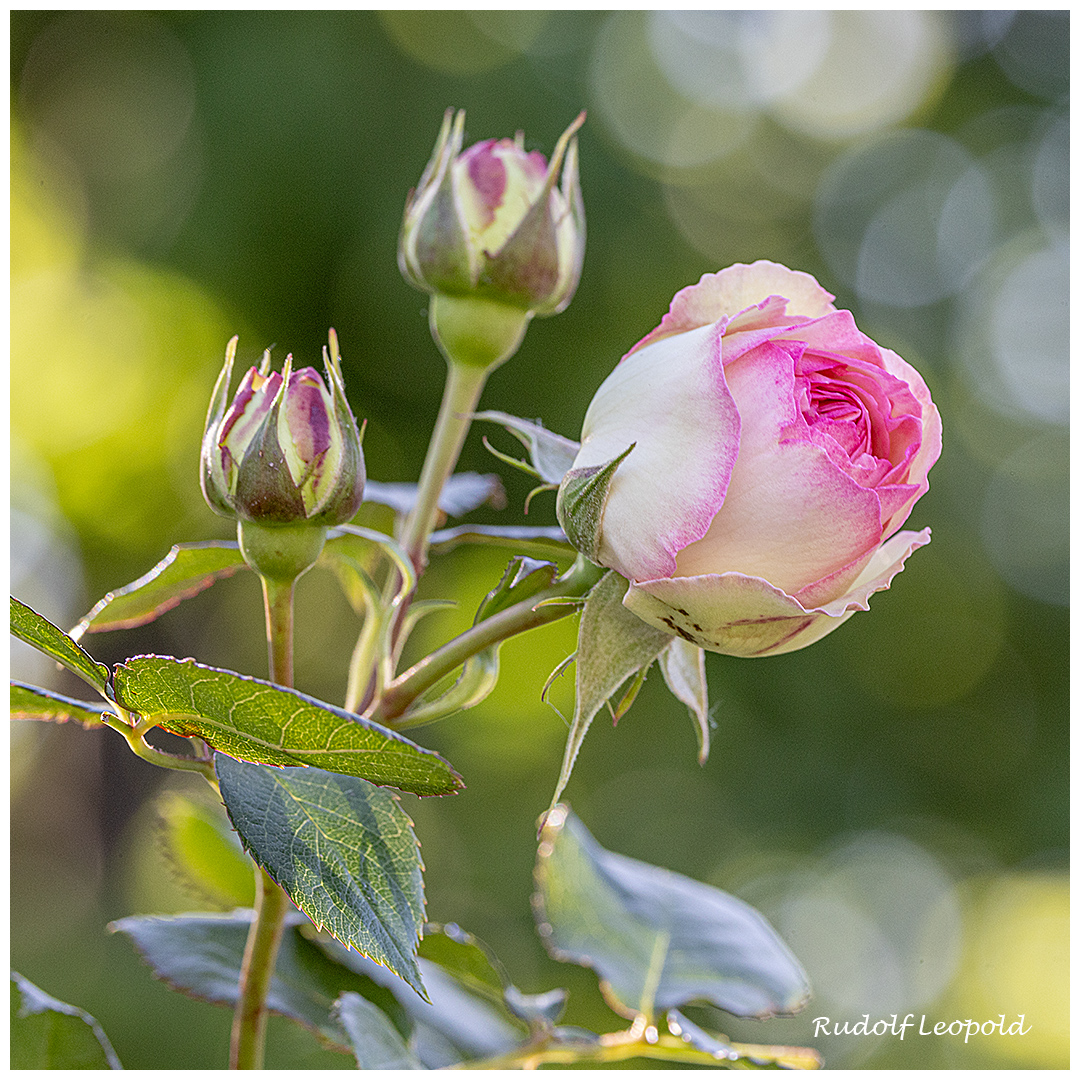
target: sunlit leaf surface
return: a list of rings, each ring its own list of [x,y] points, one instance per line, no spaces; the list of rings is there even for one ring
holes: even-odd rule
[[[244,760],[283,766],[308,765],[363,778],[377,784],[387,784],[422,795],[447,794],[463,786],[459,777],[442,758],[398,735],[342,709],[267,682],[185,660],[156,656],[139,656],[117,666],[115,677],[117,699],[127,708],[176,735],[200,737],[216,749]]]

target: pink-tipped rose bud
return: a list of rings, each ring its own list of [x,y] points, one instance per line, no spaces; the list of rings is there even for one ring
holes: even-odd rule
[[[258,368],[248,370],[230,404],[229,391],[237,339],[229,341],[225,363],[213,394],[202,446],[201,479],[203,493],[212,509],[225,516],[268,526],[304,523],[327,526],[347,522],[361,505],[366,477],[360,435],[344,392],[335,334],[331,331],[331,351],[324,353],[326,381],[311,367],[293,371],[290,355],[282,373],[271,372],[269,350]]]
[[[928,488],[928,472],[941,451],[941,421],[925,383],[913,366],[865,336],[810,275],[762,261],[723,270],[678,293],[660,325],[629,351],[596,393],[585,417],[580,451],[561,488],[559,507],[565,530],[589,557],[630,580],[624,604],[641,619],[706,649],[741,656],[776,654],[804,647],[834,629],[888,585],[914,549],[929,542],[929,530],[900,531],[915,503]]]
[[[541,153],[525,151],[521,132],[515,139],[483,140],[462,153],[464,111],[447,110],[433,156],[407,203],[399,244],[399,264],[406,279],[416,287],[440,295],[487,299],[535,314],[553,314],[566,308],[576,290],[583,260],[585,235],[584,210],[579,184],[575,133],[585,118],[582,113],[560,138],[549,165]],[[561,167],[561,188],[555,185]]]

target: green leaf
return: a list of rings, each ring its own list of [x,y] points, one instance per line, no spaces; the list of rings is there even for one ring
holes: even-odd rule
[[[502,1006],[510,1016],[534,1026],[549,1026],[557,1020],[565,1003],[567,990],[558,989],[535,995],[524,994],[511,983],[503,967],[487,946],[452,922],[444,926],[429,923],[418,953],[422,959],[436,963],[470,992]]]
[[[496,587],[488,593],[480,604],[474,621],[475,625],[524,600],[528,599],[552,584],[558,575],[558,567],[550,561],[541,561],[525,556],[519,556],[512,559]]]
[[[422,1069],[423,1065],[410,1050],[385,1013],[360,994],[350,991],[340,997],[335,1006],[335,1016],[349,1037],[359,1069]]]
[[[485,411],[474,414],[473,419],[485,420],[501,424],[521,441],[529,452],[533,473],[547,483],[559,484],[571,468],[580,448],[580,443],[547,430],[538,422],[527,421],[499,411]]]
[[[42,616],[12,596],[10,602],[10,629],[12,634],[59,662],[107,697],[109,669],[96,661],[66,634]]]
[[[464,931],[454,923],[444,925],[429,924],[419,948],[419,956],[440,966],[471,992],[498,1004],[502,1004],[505,979],[505,974],[496,967],[496,962],[486,948],[472,935]]]
[[[487,503],[498,509],[505,506],[505,494],[501,480],[497,474],[453,473],[447,480],[439,497],[438,506],[441,511],[449,516],[460,517]],[[394,509],[397,514],[403,515],[411,511],[416,502],[418,485],[411,483],[386,483],[368,480],[364,490],[364,502],[376,502]]]
[[[576,690],[575,709],[561,770],[551,806],[556,804],[570,777],[578,752],[594,716],[601,707],[627,679],[648,667],[671,641],[672,636],[645,623],[621,604],[629,583],[613,571],[607,573],[589,594],[580,621],[576,659]]]
[[[395,606],[415,588],[416,581],[411,561],[405,551],[390,536],[360,526],[348,525],[331,529],[319,559],[319,565],[328,567],[338,576],[346,595],[356,612],[363,613],[369,606],[369,598],[378,597],[380,592],[371,580],[380,560],[385,559],[391,562],[399,573],[401,583]]]
[[[253,865],[245,855],[219,804],[216,812],[210,807],[173,791],[167,791],[156,800],[155,807],[160,825],[159,837],[168,862],[182,882],[209,905],[222,910],[253,906],[255,901]]]
[[[77,701],[52,692],[13,681],[10,686],[11,718],[16,719],[30,719],[61,723],[71,721],[79,723],[86,729],[103,726],[102,714],[107,711],[100,703]]]
[[[202,738],[215,749],[244,760],[284,766],[309,765],[397,787],[422,795],[447,794],[463,787],[460,778],[441,757],[374,723],[327,703],[264,681],[172,657],[138,656],[116,666],[115,692],[120,703],[149,722],[181,736]]]
[[[11,1070],[48,1069],[118,1069],[122,1067],[112,1047],[97,1021],[85,1011],[52,998],[19,974],[11,972],[10,1065]]]
[[[393,794],[360,780],[312,769],[268,769],[217,755],[216,765],[221,795],[232,822],[250,854],[319,928],[402,977],[422,996],[425,992],[414,957],[424,918],[423,882],[419,848],[409,819]]]
[[[796,1013],[806,1002],[810,989],[801,966],[761,915],[737,898],[681,875],[603,849],[564,804],[550,813],[542,831],[536,873],[539,890],[536,906],[540,934],[552,957],[595,969],[611,1006],[628,1017],[642,1014],[651,1019],[657,1012],[695,1002],[709,1003],[738,1016],[759,1018]]]
[[[632,443],[624,452],[603,465],[586,467],[568,472],[560,485],[556,501],[556,515],[571,544],[593,562],[599,562],[603,515],[611,483],[619,466],[637,445]]]
[[[577,551],[569,544],[560,526],[505,526],[464,525],[437,531],[432,534],[429,551],[435,554],[444,554],[463,544],[509,548],[520,554],[549,559],[572,557]]]
[[[318,943],[330,957],[386,987],[395,995],[413,1022],[414,1032],[411,1045],[426,1068],[440,1068],[455,1065],[465,1059],[486,1058],[507,1052],[523,1042],[524,1031],[506,1020],[504,1013],[486,1000],[471,993],[437,964],[421,959],[419,965],[431,1001],[421,1000],[404,982],[353,951],[346,950],[335,941],[320,936]]]
[[[128,935],[155,975],[177,990],[221,1006],[236,1005],[241,966],[253,912],[244,909],[224,914],[189,914],[173,916],[132,916],[112,922],[108,929]],[[296,914],[285,928],[267,998],[267,1009],[308,1027],[340,1050],[349,1051],[350,1039],[332,1014],[334,1003],[343,992],[358,992],[391,1010],[392,1015],[407,1023],[393,995],[363,975],[335,962],[299,932],[301,917]]]
[[[698,741],[698,760],[701,765],[706,762],[709,754],[711,720],[709,714],[708,684],[706,679],[704,650],[677,636],[659,656],[659,666],[670,692],[688,707]]]
[[[100,632],[139,626],[152,621],[181,602],[200,593],[220,579],[231,575],[246,565],[236,542],[211,541],[200,543],[174,545],[166,556],[144,576],[122,588],[109,592],[79,623],[71,632],[71,637],[77,641],[87,632]]]

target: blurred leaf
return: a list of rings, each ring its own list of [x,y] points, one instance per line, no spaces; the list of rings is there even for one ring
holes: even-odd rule
[[[499,411],[485,411],[474,414],[474,419],[491,421],[502,425],[520,440],[529,452],[532,469],[539,478],[550,484],[558,484],[571,468],[580,448],[580,443],[548,431],[538,422],[527,421]]]
[[[576,556],[576,551],[566,539],[560,526],[502,526],[462,525],[454,528],[439,530],[432,534],[429,551],[434,554],[444,554],[463,544],[509,548],[519,554],[548,559]]]
[[[184,600],[199,594],[221,578],[230,576],[246,565],[236,542],[210,541],[202,543],[174,545],[166,556],[144,576],[117,590],[109,592],[79,623],[70,633],[77,642],[83,634],[135,627],[152,621]]]
[[[436,696],[422,695],[395,723],[402,728],[418,726],[472,707],[484,700],[498,683],[500,641],[468,658],[463,664],[460,674],[450,689]],[[476,625],[518,603],[527,600],[552,584],[559,570],[554,563],[538,561],[525,556],[517,556],[511,561],[498,585],[484,597],[473,621]]]
[[[425,929],[425,935],[420,945],[418,955],[424,959],[438,964],[470,991],[497,1003],[501,1003],[503,999],[504,976],[494,965],[488,952],[473,935],[461,930],[455,923],[443,925],[429,924]]]
[[[412,1053],[385,1013],[360,994],[350,991],[341,995],[335,1006],[334,1014],[349,1038],[360,1069],[381,1069],[385,1070],[422,1069],[423,1065]]]
[[[560,1015],[567,996],[567,990],[558,989],[535,995],[524,994],[511,983],[503,967],[487,946],[452,922],[443,926],[428,924],[419,951],[419,957],[437,964],[469,991],[504,1007],[511,1016],[532,1025],[550,1026]]]
[[[331,530],[319,560],[320,565],[327,566],[337,575],[354,610],[362,612],[371,605],[371,598],[379,597],[379,591],[371,580],[381,557],[389,560],[397,569],[401,582],[397,599],[411,593],[416,583],[412,563],[408,556],[391,536],[364,527],[348,525]]]
[[[549,813],[541,835],[536,872],[541,937],[553,958],[594,968],[603,982],[607,998],[617,1010],[630,1017],[695,1002],[708,1002],[738,1016],[760,1018],[797,1012],[810,994],[806,977],[797,961],[760,914],[735,897],[691,879],[602,849],[568,808],[562,804]]]
[[[629,677],[648,667],[671,641],[672,636],[650,626],[627,610],[621,602],[628,586],[626,579],[609,571],[589,593],[580,621],[576,659],[576,686],[575,709],[561,769],[551,804],[555,806],[570,777],[578,752],[594,716],[600,708]]]
[[[121,1065],[112,1047],[97,1021],[83,1010],[56,1000],[17,973],[11,972],[10,1065],[11,1070],[50,1069],[122,1069]]]
[[[61,723],[71,721],[78,722],[86,729],[103,726],[102,715],[106,711],[102,704],[77,701],[49,691],[19,683],[11,682],[10,687],[11,718],[16,719],[30,719]]]
[[[167,791],[157,801],[155,806],[160,822],[160,838],[168,861],[182,881],[214,906],[224,910],[240,907],[253,907],[255,900],[253,864],[244,854],[241,846],[224,815],[172,791]]]
[[[247,764],[219,754],[215,759],[221,795],[232,822],[250,854],[320,928],[402,977],[421,995],[425,995],[415,957],[424,917],[422,866],[411,822],[392,793],[352,777],[343,777],[317,769],[289,768],[279,770]]]
[[[568,995],[568,991],[562,987],[538,994],[525,994],[512,985],[507,985],[505,992],[505,1004],[512,1014],[533,1026],[551,1027],[563,1013]]]
[[[470,992],[437,964],[420,958],[419,965],[429,997],[428,1001],[421,1000],[403,981],[355,952],[322,935],[317,942],[331,957],[392,991],[415,1025],[411,1044],[414,1051],[426,1068],[440,1068],[457,1064],[461,1061],[488,1057],[504,1053],[519,1045],[524,1037],[523,1031],[510,1023],[494,1005]]]
[[[464,785],[446,761],[391,731],[337,707],[258,679],[170,657],[138,656],[116,666],[115,679],[117,701],[149,721],[177,735],[201,738],[216,749],[244,760],[284,766],[309,765],[397,787],[423,795],[451,793]]]
[[[110,674],[108,668],[96,661],[66,634],[42,616],[12,596],[10,602],[10,629],[12,634],[59,662],[102,693],[106,693]]]
[[[765,1046],[729,1043],[725,1038],[706,1031],[682,1015],[678,1010],[672,1009],[667,1013],[667,1024],[670,1032],[694,1049],[710,1055],[719,1062],[730,1062],[727,1067],[745,1069],[816,1069],[821,1067],[821,1057],[814,1049],[797,1047]]]
[[[448,516],[459,517],[485,504],[489,504],[497,508],[505,507],[505,494],[501,480],[497,474],[454,473],[447,479],[438,501],[438,508]],[[364,501],[372,501],[391,507],[400,515],[408,514],[415,504],[418,485],[411,483],[384,483],[368,480],[364,490]]]
[[[189,914],[173,916],[131,916],[110,923],[109,930],[127,934],[156,975],[174,989],[218,1005],[234,1006],[237,1000],[241,965],[253,913],[248,910],[238,910],[225,914]],[[302,1024],[346,1052],[350,1045],[348,1036],[331,1014],[335,1000],[346,991],[356,992],[386,1006],[404,1023],[404,1018],[392,995],[364,976],[333,961],[297,931],[301,916],[295,915],[285,929],[267,999],[267,1009]]]
[[[659,654],[659,666],[665,682],[672,694],[687,706],[695,726],[699,750],[698,760],[701,765],[707,761],[710,744],[710,725],[708,687],[705,670],[705,650],[677,636],[666,649]]]

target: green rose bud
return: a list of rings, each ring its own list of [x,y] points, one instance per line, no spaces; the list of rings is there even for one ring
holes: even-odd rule
[[[399,264],[407,281],[431,293],[486,298],[536,314],[553,314],[567,307],[578,285],[584,253],[585,223],[578,174],[576,132],[585,119],[582,112],[560,138],[549,166],[541,152],[524,150],[522,132],[513,139],[491,139],[475,144],[462,154],[464,111],[447,110],[434,153],[407,205],[399,245]],[[554,186],[561,167],[561,188]]]
[[[532,316],[558,313],[568,305],[580,279],[585,239],[584,211],[579,182],[575,133],[585,119],[582,112],[559,140],[549,166],[541,152],[525,152],[522,132],[515,139],[485,140],[461,152],[465,112],[447,110],[435,150],[416,190],[409,195],[399,242],[399,265],[408,282],[433,294],[429,314],[432,333],[450,362],[489,371],[517,351]],[[561,170],[561,187],[555,186]]]
[[[218,514],[265,526],[308,524],[326,526],[347,522],[360,507],[366,477],[360,434],[345,396],[335,333],[331,330],[329,355],[324,347],[325,380],[311,367],[293,371],[290,354],[281,373],[270,371],[270,354],[267,350],[259,367],[248,370],[230,404],[229,393],[237,339],[229,341],[225,363],[213,393],[202,447],[201,482],[206,501]]]

